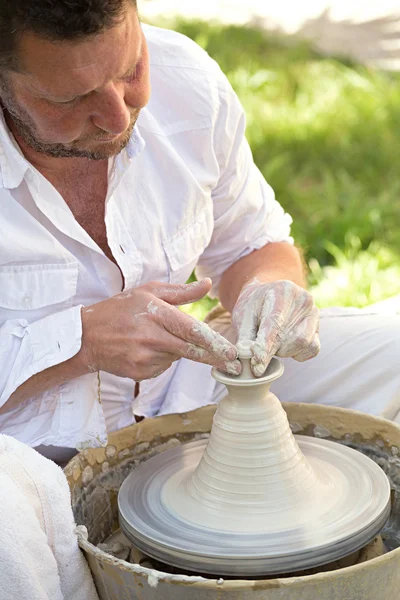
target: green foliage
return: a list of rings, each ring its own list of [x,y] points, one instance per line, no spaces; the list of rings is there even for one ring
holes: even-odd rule
[[[310,278],[312,285],[312,289],[316,302],[320,307],[339,306],[352,306],[363,307],[380,301],[385,298],[399,294],[400,288],[400,265],[398,259],[392,251],[382,246],[377,242],[372,242],[367,250],[361,250],[361,240],[353,236],[347,236],[347,243],[344,251],[328,241],[325,248],[335,259],[335,266],[329,266],[321,267],[315,259],[310,259]]]
[[[277,198],[294,219],[293,232],[296,242],[303,247],[311,268],[311,283],[321,305],[336,304],[361,306],[400,292],[400,183],[398,159],[400,138],[400,75],[376,71],[333,58],[321,57],[306,45],[289,38],[277,38],[255,29],[198,22],[180,22],[171,25],[195,40],[217,60],[231,82],[245,109],[247,117],[247,134],[256,163],[275,191]]]
[[[217,303],[217,301],[212,299],[207,296],[202,300],[198,302],[181,307],[181,310],[186,313],[189,314],[195,318],[202,321],[209,312]]]

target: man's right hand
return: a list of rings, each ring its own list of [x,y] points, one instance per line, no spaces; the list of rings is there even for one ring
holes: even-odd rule
[[[235,346],[204,323],[197,320],[179,310],[178,306],[200,300],[208,293],[211,287],[211,279],[189,284],[172,284],[153,282],[123,292],[111,298],[82,309],[82,324],[83,330],[82,345],[79,355],[86,367],[92,371],[100,370],[138,381],[155,377],[170,367],[172,363],[182,357],[214,366],[223,371],[233,374],[240,374],[241,367]]]

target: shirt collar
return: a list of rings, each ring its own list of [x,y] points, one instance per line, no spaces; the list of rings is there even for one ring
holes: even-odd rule
[[[139,155],[144,149],[145,145],[145,142],[143,138],[140,134],[137,124],[135,124],[131,137],[126,148],[126,152],[129,159],[132,159]]]
[[[17,143],[7,127],[2,109],[0,107],[0,186],[9,189],[17,188],[23,180],[26,172],[30,166],[30,164],[23,154]]]
[[[121,179],[129,169],[132,160],[140,154],[142,153],[145,147],[145,142],[140,133],[136,123],[135,125],[128,143],[124,150],[110,160],[109,165],[109,175],[112,175],[109,179],[109,194],[113,192],[116,188]]]
[[[0,107],[0,186],[9,189],[17,188],[22,182],[26,172],[31,166],[29,162],[24,156],[22,152],[8,128],[5,122],[3,111]],[[127,146],[116,158],[124,163],[130,162],[134,158],[142,152],[145,146],[145,142],[140,133],[136,123]]]

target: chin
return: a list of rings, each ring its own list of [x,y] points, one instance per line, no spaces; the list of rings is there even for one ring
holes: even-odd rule
[[[128,144],[132,134],[133,129],[137,119],[134,119],[127,130],[111,139],[99,140],[92,140],[85,145],[81,144],[77,142],[72,146],[71,150],[82,156],[86,156],[86,157],[100,160],[112,157],[120,153]]]
[[[93,158],[104,159],[112,157],[117,155],[126,147],[129,142],[130,136],[126,138],[119,137],[112,141],[102,142],[94,144],[91,148],[84,149],[82,151],[92,155]]]
[[[77,141],[72,144],[63,146],[60,144],[49,147],[50,152],[53,156],[57,155],[60,157],[88,158],[94,160],[102,160],[110,158],[120,153],[127,145],[130,139],[131,133],[127,132],[109,141],[91,141],[85,144]]]

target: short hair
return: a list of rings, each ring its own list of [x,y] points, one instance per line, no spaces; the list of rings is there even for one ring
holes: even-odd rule
[[[129,3],[136,7],[136,0],[0,0],[0,70],[18,70],[18,42],[23,34],[29,32],[53,41],[76,40],[92,36],[112,27],[122,21]]]

